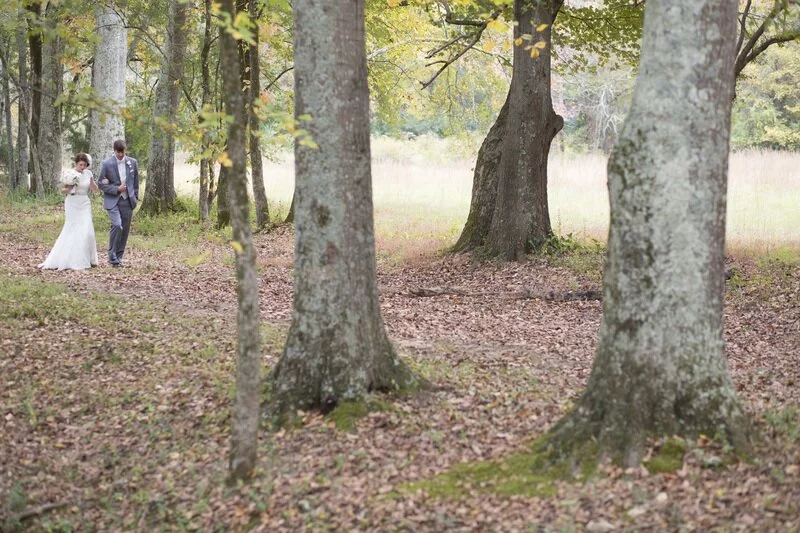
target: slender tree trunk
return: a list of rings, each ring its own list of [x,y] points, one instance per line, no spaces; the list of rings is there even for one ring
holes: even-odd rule
[[[213,25],[211,15],[211,0],[205,0],[204,15],[204,35],[200,61],[201,65],[202,101],[201,108],[205,111],[211,107],[211,83],[209,65],[210,52],[212,43],[212,35]],[[211,200],[210,193],[213,187],[213,170],[211,158],[205,158],[200,160],[200,187],[198,200],[200,220],[204,221],[208,219]],[[206,153],[210,146],[210,134],[204,130],[203,134],[202,147],[203,153]]]
[[[611,218],[607,264],[605,269],[603,322],[594,366],[586,389],[575,411],[553,430],[561,444],[569,447],[595,439],[606,453],[628,466],[639,463],[647,437],[715,435],[722,429],[731,443],[745,449],[749,443],[749,424],[731,383],[723,350],[722,315],[724,288],[724,238],[731,99],[734,75],[736,3],[713,0],[647,0],[641,62],[632,107],[608,165]]]
[[[30,150],[28,140],[28,132],[30,128],[30,100],[28,84],[28,68],[27,64],[28,58],[24,27],[20,27],[17,34],[18,68],[19,79],[18,96],[17,151],[18,157],[17,174],[15,182],[17,187],[28,188],[28,171]]]
[[[236,253],[236,266],[238,289],[236,398],[233,412],[232,445],[230,456],[230,475],[232,479],[245,479],[251,475],[256,463],[257,435],[260,417],[261,385],[261,367],[258,289],[258,280],[255,268],[255,253],[252,241],[249,219],[249,200],[247,192],[245,106],[239,74],[239,58],[237,52],[237,43],[225,29],[221,28],[221,54],[223,58],[223,90],[226,113],[233,118],[228,128],[227,150],[233,166],[228,167],[229,201]],[[233,0],[222,0],[222,10],[233,13]]]
[[[7,175],[9,188],[15,188],[17,177],[16,162],[14,150],[14,140],[12,124],[11,97],[11,91],[9,79],[10,75],[9,68],[11,55],[8,45],[4,43],[0,55],[2,62],[2,75],[3,81],[2,85],[3,97],[4,118],[6,133],[6,147]]]
[[[37,149],[39,138],[42,87],[41,86],[42,64],[42,38],[40,29],[29,27],[28,38],[30,57],[30,125],[29,134],[31,151],[30,157],[34,164],[34,171],[31,176],[30,183],[30,192],[42,198],[44,197],[44,191],[41,160],[39,159],[40,153]],[[37,20],[41,17],[41,3],[30,3],[26,7]]]
[[[249,120],[251,176],[256,208],[256,220],[258,229],[263,229],[270,225],[268,203],[265,189],[261,145],[261,139],[259,111],[261,91],[260,76],[260,60],[258,30],[254,36],[255,42],[249,45],[249,108],[250,115]],[[249,8],[251,19],[257,21],[260,15],[257,0],[249,0]]]
[[[228,183],[229,175],[228,168],[221,165],[219,174],[216,193],[217,203],[217,215],[216,228],[219,229],[225,228],[231,224],[231,216],[230,207],[228,203]]]
[[[190,4],[181,0],[173,0],[170,4],[170,13],[168,29],[168,41],[156,91],[156,99],[154,116],[155,124],[152,130],[150,153],[145,191],[141,208],[142,213],[153,215],[169,213],[175,209],[174,166],[175,141],[174,137],[180,93],[180,84],[184,70],[188,37],[188,14]]]
[[[513,72],[506,104],[483,144],[476,163],[470,214],[454,251],[472,251],[480,248],[490,255],[501,256],[509,260],[520,260],[552,234],[547,197],[547,162],[552,140],[563,125],[563,119],[553,111],[551,93],[551,27],[562,5],[563,0],[514,0],[515,23],[514,37],[523,43],[514,47]],[[541,40],[547,46],[530,48]],[[546,29],[535,31],[540,24],[546,24]],[[514,155],[503,159],[503,153]]]
[[[125,126],[123,118],[119,111],[121,106],[125,104],[126,94],[125,78],[128,50],[127,31],[121,18],[112,7],[99,7],[95,17],[99,41],[95,52],[92,70],[92,83],[98,97],[104,102],[105,106],[103,110],[93,109],[90,115],[90,152],[93,156],[93,170],[97,175],[101,162],[112,154],[114,140],[125,138]]]
[[[43,16],[48,30],[48,35],[42,42],[40,85],[41,90],[40,99],[38,140],[37,146],[40,158],[43,185],[46,191],[55,192],[60,188],[58,183],[62,166],[62,140],[61,107],[55,103],[63,91],[63,67],[61,63],[61,58],[63,45],[61,39],[55,31],[60,11],[54,4],[49,4]]]
[[[340,402],[360,400],[371,390],[394,390],[414,386],[418,381],[397,356],[387,336],[381,317],[377,291],[370,161],[367,72],[365,47],[364,0],[338,3],[333,10],[328,0],[294,0],[294,25],[296,118],[309,114],[308,131],[316,146],[295,143],[297,194],[293,317],[284,352],[273,373],[273,408],[280,417],[289,416],[298,409],[330,409]]]

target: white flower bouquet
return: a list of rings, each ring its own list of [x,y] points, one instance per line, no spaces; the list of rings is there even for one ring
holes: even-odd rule
[[[77,170],[73,169],[62,170],[60,182],[64,187],[69,187],[70,191],[69,194],[73,196],[76,192],[79,181],[81,174]]]

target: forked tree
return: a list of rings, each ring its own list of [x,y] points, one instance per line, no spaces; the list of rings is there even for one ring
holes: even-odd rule
[[[233,243],[236,253],[237,293],[238,297],[236,391],[233,415],[229,471],[231,480],[245,479],[252,474],[257,458],[257,435],[260,418],[261,390],[261,366],[259,315],[258,279],[255,267],[255,255],[250,224],[246,166],[246,111],[240,76],[240,67],[236,41],[228,24],[223,24],[220,29],[220,54],[221,58],[225,112],[229,116],[226,148],[231,164],[226,167],[229,184],[227,192],[233,233]],[[220,7],[225,21],[233,20],[234,7],[233,0],[223,0]]]
[[[369,108],[363,0],[331,2],[327,0],[294,0],[294,20],[296,117],[310,135],[295,143],[296,200],[295,209],[296,227],[293,314],[284,352],[273,373],[273,410],[279,416],[310,408],[330,409],[340,402],[359,400],[371,390],[393,390],[411,387],[418,381],[397,356],[386,334],[380,311],[377,290],[370,161]]]
[[[594,366],[587,386],[575,410],[551,431],[553,449],[563,453],[596,439],[602,451],[628,466],[640,462],[647,438],[667,436],[724,435],[735,447],[748,448],[751,428],[730,380],[723,348],[722,321],[727,170],[736,40],[736,3],[726,0],[647,0],[641,60],[632,106],[608,165],[611,218],[604,284],[603,319]]]

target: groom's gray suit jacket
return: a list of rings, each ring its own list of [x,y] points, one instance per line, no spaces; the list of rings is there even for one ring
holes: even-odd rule
[[[103,205],[105,209],[112,209],[119,202],[121,195],[118,189],[122,182],[118,169],[117,160],[115,156],[111,156],[102,163],[97,182],[98,186],[104,193],[104,200]],[[132,210],[138,204],[139,185],[138,161],[132,157],[125,156],[124,163],[127,175],[127,179],[128,193]]]

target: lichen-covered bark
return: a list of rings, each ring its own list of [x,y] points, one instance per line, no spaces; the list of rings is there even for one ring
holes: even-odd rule
[[[188,22],[188,14],[190,4],[181,0],[173,0],[170,5],[170,14],[168,28],[168,38],[156,92],[156,99],[154,116],[156,121],[152,130],[150,153],[144,197],[140,210],[144,213],[153,215],[169,213],[174,210],[176,195],[174,185],[174,162],[175,144],[174,135],[180,92],[180,81],[183,76],[189,31]]]
[[[125,77],[128,51],[127,30],[123,21],[113,6],[100,6],[96,15],[96,29],[99,39],[95,50],[92,71],[92,84],[98,97],[104,104],[103,110],[95,109],[91,111],[90,122],[90,152],[93,157],[93,171],[97,176],[101,162],[111,156],[113,151],[112,145],[115,140],[125,138],[124,121],[119,111],[120,106],[125,106],[126,92]]]
[[[596,437],[603,449],[627,466],[640,462],[645,438],[675,435],[719,434],[720,429],[735,446],[748,447],[749,424],[736,395],[727,370],[722,337],[722,311],[724,288],[724,256],[725,207],[736,10],[736,3],[711,0],[648,0],[640,69],[633,104],[608,167],[611,219],[604,285],[604,313],[595,363],[586,389],[575,411],[555,428],[556,443],[568,444]]]
[[[396,390],[413,386],[415,378],[395,354],[382,322],[377,293],[368,114],[369,97],[367,83],[363,0],[334,3],[324,0],[296,0],[293,4],[295,19],[295,78],[296,116],[318,146],[310,147],[296,142],[296,227],[294,293],[292,322],[283,354],[273,373],[273,405],[276,415],[287,415],[301,408],[331,408],[340,402],[360,399],[371,390]]]
[[[227,150],[232,163],[227,173],[229,183],[228,196],[236,257],[237,292],[238,296],[237,335],[236,397],[234,403],[229,471],[231,479],[245,479],[251,475],[256,464],[257,436],[260,418],[261,388],[261,364],[258,289],[258,279],[255,267],[255,254],[249,221],[249,201],[247,188],[246,119],[245,102],[239,75],[239,58],[237,52],[237,43],[224,26],[220,30],[224,101],[226,114],[232,118],[227,131]],[[234,9],[232,0],[222,0],[222,10],[232,15]]]
[[[19,158],[17,168],[16,187],[28,187],[29,153],[28,132],[30,128],[30,96],[27,82],[28,76],[28,57],[25,36],[25,26],[20,23],[17,33],[17,46],[18,72],[20,83],[18,98],[17,147],[17,153]],[[19,16],[23,16],[24,7],[19,7]]]

